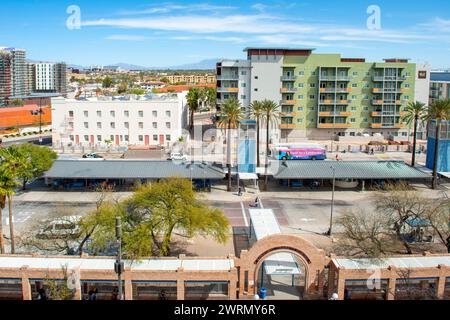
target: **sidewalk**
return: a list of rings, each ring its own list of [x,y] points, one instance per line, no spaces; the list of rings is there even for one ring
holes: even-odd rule
[[[49,191],[29,191],[27,192],[19,193],[14,197],[14,201],[19,202],[27,202],[62,203],[95,203],[99,197],[99,192],[71,192]],[[113,197],[119,199],[123,199],[128,197],[132,195],[132,192],[116,192],[111,194]]]

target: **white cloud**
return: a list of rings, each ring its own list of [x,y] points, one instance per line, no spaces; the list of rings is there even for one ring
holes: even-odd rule
[[[149,37],[134,35],[112,35],[105,38],[106,40],[125,41],[144,41],[148,39],[149,39]]]
[[[439,17],[438,17],[433,20],[427,23],[424,23],[419,26],[422,26],[427,28],[431,31],[438,32],[450,32],[450,19],[443,19]]]
[[[260,12],[265,12],[265,10],[266,10],[268,6],[261,3],[257,3],[253,5],[252,4],[251,8]]]
[[[185,4],[177,4],[165,3],[158,6],[152,6],[141,10],[127,11],[122,11],[121,14],[126,15],[141,15],[148,14],[167,13],[175,11],[194,12],[217,12],[221,11],[237,9],[239,7],[232,6],[212,5],[207,3],[189,4],[183,5]]]

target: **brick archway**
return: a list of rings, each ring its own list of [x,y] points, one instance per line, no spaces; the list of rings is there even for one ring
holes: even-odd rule
[[[323,296],[323,290],[324,275],[325,259],[325,254],[323,250],[317,248],[308,241],[298,235],[278,234],[272,235],[262,239],[255,243],[251,249],[242,251],[239,259],[236,259],[236,266],[239,267],[239,291],[241,295],[245,294],[252,296],[256,293],[257,288],[255,278],[262,261],[272,254],[279,252],[290,252],[298,256],[304,263],[306,270],[304,298]],[[245,289],[247,283],[248,290],[246,292]]]

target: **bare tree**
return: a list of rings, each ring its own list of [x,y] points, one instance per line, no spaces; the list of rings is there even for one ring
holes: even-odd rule
[[[396,300],[412,300],[437,299],[436,283],[429,283],[431,282],[421,281],[418,285],[414,278],[414,271],[409,268],[407,269],[401,269],[397,270],[398,277],[396,284],[396,290],[395,294]]]

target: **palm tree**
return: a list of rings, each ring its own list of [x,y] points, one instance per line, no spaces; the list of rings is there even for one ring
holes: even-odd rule
[[[221,108],[220,114],[220,118],[218,122],[219,126],[225,126],[227,129],[227,160],[228,176],[228,180],[227,191],[230,192],[232,188],[231,187],[231,129],[237,128],[240,121],[242,120],[243,116],[240,102],[236,99],[229,99],[224,102]]]
[[[255,101],[250,104],[249,113],[249,117],[252,118],[256,120],[257,146],[257,167],[260,167],[260,122],[264,115],[263,104],[259,101]]]
[[[403,116],[402,120],[406,122],[409,126],[412,122],[414,123],[413,140],[413,145],[411,165],[413,168],[415,165],[416,152],[417,138],[417,129],[419,120],[423,118],[426,109],[426,105],[421,102],[417,101],[415,102],[410,102],[405,110],[406,114]]]
[[[3,229],[3,220],[2,211],[5,207],[6,201],[7,190],[4,183],[4,181],[5,183],[3,170],[1,170],[0,173],[0,254],[4,254],[5,252],[4,244]]]
[[[433,103],[427,110],[427,115],[426,113],[425,119],[429,121],[434,119],[436,127],[435,134],[434,159],[433,168],[432,188],[435,189],[437,188],[437,179],[438,163],[439,151],[440,129],[441,121],[450,119],[450,99],[446,99],[444,100],[438,100]]]
[[[15,193],[15,189],[19,184],[17,180],[18,174],[21,170],[29,164],[29,159],[26,159],[24,153],[20,151],[16,145],[11,146],[0,150],[0,155],[1,165],[0,169],[1,176],[0,176],[2,188],[2,193],[8,198],[9,220],[10,231],[11,253],[14,254],[15,252],[15,239],[14,232],[13,209],[13,197]]]
[[[268,167],[269,163],[268,159],[269,149],[270,124],[275,123],[278,117],[278,115],[279,105],[273,101],[269,100],[263,100],[262,102],[263,116],[266,123],[266,152],[265,175],[265,179],[264,190],[267,190],[268,178]]]
[[[215,110],[217,98],[217,93],[215,88],[206,88],[206,102],[211,111],[214,107]]]
[[[194,113],[198,111],[199,109],[199,104],[200,94],[198,88],[191,88],[188,93],[186,97],[188,106],[189,107],[190,117],[190,131],[192,132],[194,125]]]

